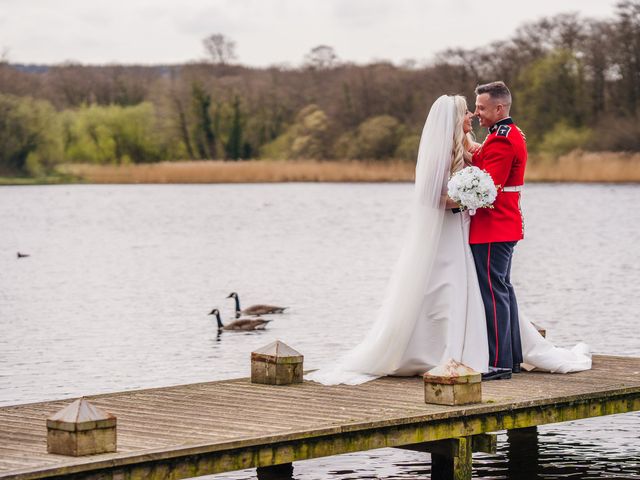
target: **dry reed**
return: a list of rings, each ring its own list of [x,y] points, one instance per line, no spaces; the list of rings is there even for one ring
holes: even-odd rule
[[[602,182],[623,183],[627,182],[634,183],[640,182],[640,153],[598,152],[591,152],[575,151],[558,158],[553,158],[538,156],[533,156],[527,166],[526,181],[569,182]]]
[[[70,164],[59,167],[61,173],[74,176],[87,183],[258,183],[281,182],[387,182],[412,181],[414,174],[414,165],[410,162],[393,161],[387,162],[327,161],[254,161],[235,162],[207,161],[172,162],[116,166],[108,165]],[[640,154],[610,153],[605,152],[593,153],[576,151],[559,158],[532,156],[528,164],[526,180],[530,182],[540,181],[575,182],[640,182]]]
[[[59,168],[61,172],[79,177],[83,181],[91,183],[258,183],[281,182],[370,182],[407,181],[413,178],[414,165],[409,162],[347,162],[325,161],[263,161],[229,162],[213,161],[167,162],[152,164],[113,166],[102,166],[82,164],[65,165]]]

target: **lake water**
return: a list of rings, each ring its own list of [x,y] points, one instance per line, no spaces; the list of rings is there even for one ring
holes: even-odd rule
[[[312,368],[357,343],[372,321],[398,250],[399,240],[408,218],[407,206],[412,187],[408,184],[268,184],[260,185],[152,185],[0,187],[0,406],[113,391],[249,376],[248,353],[278,338],[305,354],[305,368]],[[598,353],[640,356],[640,330],[637,325],[640,308],[640,187],[633,185],[528,184],[523,196],[527,238],[517,246],[512,275],[521,307],[531,319],[547,328],[549,340],[565,347],[584,340]],[[540,428],[539,478],[640,478],[640,414],[628,414]],[[295,463],[294,479],[422,479],[429,471],[429,455],[387,449]],[[224,298],[232,291],[238,291],[243,304],[270,303],[290,306],[289,313],[276,318],[263,333],[218,332],[208,312],[218,306],[226,319],[232,316],[233,302]],[[504,441],[497,455],[474,456],[474,478],[526,478],[512,470]],[[255,470],[214,476],[218,479],[255,479]],[[30,254],[29,258],[15,258],[18,251]]]

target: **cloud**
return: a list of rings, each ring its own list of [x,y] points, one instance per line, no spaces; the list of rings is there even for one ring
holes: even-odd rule
[[[380,24],[381,20],[386,19],[397,14],[402,7],[403,1],[391,2],[383,0],[353,0],[347,1],[333,0],[330,2],[331,8],[332,20],[345,27],[358,28],[369,28],[373,25]]]
[[[425,59],[448,47],[459,46],[470,48],[506,38],[524,21],[578,9],[585,15],[612,16],[614,0],[537,0],[533,3],[519,3],[506,9],[489,10],[488,4],[466,0],[189,0],[182,2],[171,0],[118,0],[102,1],[70,0],[0,0],[0,47],[11,47],[11,61],[52,63],[74,58],[83,62],[123,62],[162,63],[187,61],[205,55],[200,41],[211,33],[222,33],[236,42],[240,62],[254,65],[265,65],[285,62],[300,63],[305,53],[318,44],[332,45],[343,60],[362,62],[375,58],[385,58],[397,61],[408,58]]]

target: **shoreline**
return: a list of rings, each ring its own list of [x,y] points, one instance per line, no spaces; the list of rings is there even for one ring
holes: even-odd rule
[[[194,184],[239,183],[340,182],[384,183],[413,182],[415,164],[411,162],[394,160],[388,161],[321,161],[315,160],[283,161],[267,160],[231,161],[210,160],[206,161],[182,161],[147,164],[119,165],[64,164],[57,167],[55,173],[42,177],[0,177],[0,185],[95,184]],[[557,158],[540,155],[531,155],[527,167],[525,182],[616,183],[640,183],[640,153],[581,152],[577,151]]]

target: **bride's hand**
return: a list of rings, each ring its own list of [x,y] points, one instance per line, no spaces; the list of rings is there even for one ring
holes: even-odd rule
[[[472,142],[469,148],[469,153],[473,153],[472,154],[476,152],[481,148],[481,144],[476,142]]]
[[[460,208],[460,205],[453,200],[449,197],[445,195],[444,197],[443,195],[444,204],[444,208],[447,209],[451,209]]]

